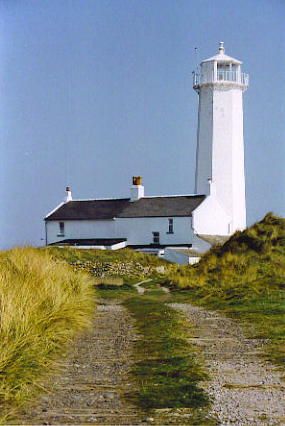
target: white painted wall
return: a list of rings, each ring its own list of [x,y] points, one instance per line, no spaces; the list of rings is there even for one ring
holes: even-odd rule
[[[246,227],[245,177],[244,166],[243,116],[242,95],[242,88],[225,87],[221,85],[206,86],[201,88],[199,98],[199,110],[196,173],[196,179],[195,192],[198,194],[209,194],[208,181],[210,177],[215,184],[217,197],[221,205],[227,214],[231,217],[232,227],[231,232]]]
[[[212,158],[213,124],[213,91],[211,87],[207,86],[200,90],[199,97],[198,124],[197,140],[196,163],[195,189],[195,193],[208,195],[209,191],[208,180],[212,178]]]
[[[173,226],[174,234],[168,234],[168,217],[163,218],[120,218],[116,219],[118,229],[120,229],[120,233],[127,236],[129,245],[150,245],[153,241],[153,237],[152,232],[160,232],[160,244],[164,245],[183,244],[192,244],[193,236],[193,231],[191,225],[191,217],[173,217]]]
[[[217,197],[228,215],[232,218],[232,226],[231,233],[238,229],[244,229],[246,225],[245,186],[244,163],[243,121],[242,100],[242,90],[237,88],[225,89],[220,88],[213,91],[213,142],[212,179],[216,186],[216,191]]]
[[[215,195],[209,195],[192,213],[192,224],[195,234],[206,235],[228,235],[230,232],[231,219],[229,215],[226,214],[224,210],[221,206],[218,199]]]
[[[238,230],[242,230],[246,228],[246,201],[245,178],[244,155],[244,146],[243,123],[243,103],[241,91],[237,91],[235,97],[236,99],[233,106],[233,147],[232,151],[233,161],[233,200],[232,198],[233,206],[233,211],[232,215],[233,219],[233,231]]]
[[[142,185],[133,185],[131,188],[131,201],[135,201],[140,199],[140,198],[144,197],[144,186]]]
[[[183,244],[191,244],[193,239],[193,232],[191,224],[191,217],[173,217],[173,224],[174,234],[168,234],[168,217],[164,218],[119,218],[112,220],[100,220],[96,221],[88,220],[73,220],[65,221],[65,232],[64,237],[59,235],[59,222],[55,221],[47,222],[47,244],[65,239],[109,238],[127,238],[129,245],[150,245],[153,241],[153,232],[160,232],[160,244],[164,245]]]
[[[52,244],[50,243],[61,241],[65,239],[79,239],[102,238],[118,238],[123,236],[117,234],[115,220],[75,220],[66,220],[68,221],[63,221],[65,230],[64,236],[59,236],[59,221],[51,221],[46,222],[47,244]]]
[[[73,248],[85,250],[92,249],[97,248],[95,249],[106,250],[119,250],[126,247],[127,245],[125,241],[120,243],[114,244],[111,246],[95,245],[97,246],[91,245],[77,245]],[[58,246],[62,248],[64,246]]]

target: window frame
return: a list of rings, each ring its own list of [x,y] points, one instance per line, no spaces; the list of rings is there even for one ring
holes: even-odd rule
[[[174,234],[174,219],[172,218],[168,218],[168,229],[167,234]]]
[[[152,244],[157,245],[155,244],[160,245],[160,232],[156,231],[154,231],[153,233],[152,231],[153,240]]]
[[[59,231],[57,235],[59,237],[65,236],[65,222],[61,221],[59,222],[58,223],[59,227]]]

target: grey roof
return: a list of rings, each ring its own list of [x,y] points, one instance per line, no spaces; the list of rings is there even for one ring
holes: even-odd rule
[[[186,196],[145,197],[133,202],[128,199],[114,199],[96,200],[70,201],[62,205],[46,217],[45,220],[97,220],[112,219],[117,217],[122,218],[149,217],[176,217],[191,216],[193,210],[205,199],[205,195],[184,195]]]
[[[56,210],[46,217],[46,220],[97,220],[112,219],[118,215],[129,203],[129,199],[106,199],[104,200],[94,200],[72,201],[67,202],[62,205]]]
[[[205,196],[192,196],[180,196],[158,197],[149,197],[142,198],[137,201],[128,203],[128,204],[121,212],[118,216],[122,218],[143,217],[151,217],[186,216],[191,216],[192,211],[204,200]]]

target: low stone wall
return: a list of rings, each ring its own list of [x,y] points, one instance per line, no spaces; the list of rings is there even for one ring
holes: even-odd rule
[[[137,262],[102,262],[94,261],[96,262],[88,261],[84,262],[78,261],[69,263],[77,270],[87,271],[97,277],[112,276],[149,276],[155,273],[164,273],[164,267],[162,266],[157,267],[151,266],[144,266]]]

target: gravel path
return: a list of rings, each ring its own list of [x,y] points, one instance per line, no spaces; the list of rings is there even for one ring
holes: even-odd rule
[[[72,355],[66,362],[65,369],[54,384],[48,395],[42,396],[36,406],[22,418],[21,424],[38,425],[53,425],[60,424],[85,425],[89,424],[110,425],[137,425],[142,424],[144,416],[138,409],[122,398],[123,393],[133,390],[134,384],[129,381],[128,373],[132,362],[131,357],[132,343],[136,338],[133,327],[133,321],[126,309],[120,305],[114,304],[98,305],[93,329],[91,333],[82,337],[77,343]]]
[[[191,342],[201,348],[207,366],[209,370],[211,380],[205,386],[213,401],[212,414],[217,417],[220,425],[233,425],[237,426],[246,425],[268,425],[285,425],[285,384],[281,374],[274,366],[262,360],[257,356],[265,341],[254,339],[245,339],[241,327],[233,320],[221,316],[215,312],[205,310],[188,304],[175,303],[170,306],[184,313],[194,327]]]

